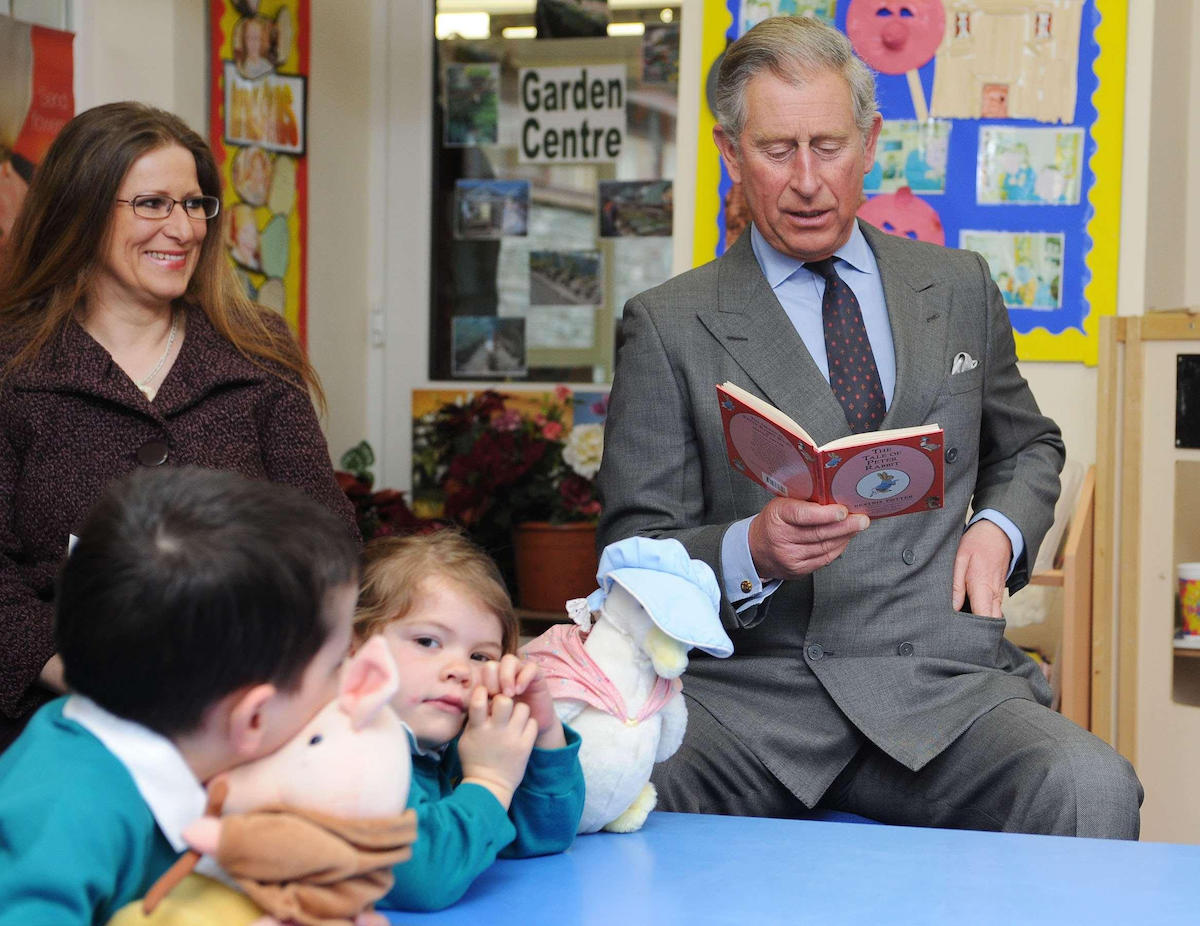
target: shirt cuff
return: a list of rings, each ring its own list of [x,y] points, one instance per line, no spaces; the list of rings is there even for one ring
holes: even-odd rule
[[[1024,551],[1024,545],[1023,536],[1019,529],[1009,518],[998,511],[990,508],[979,511],[974,515],[968,523],[967,527],[982,519],[988,520],[995,524],[1003,530],[1010,541],[1012,552],[1012,556],[1006,578],[1010,578]]]
[[[721,555],[723,590],[738,612],[759,604],[771,595],[780,584],[780,580],[770,580],[764,583],[757,574],[749,548],[748,531],[754,516],[730,524],[723,537]]]

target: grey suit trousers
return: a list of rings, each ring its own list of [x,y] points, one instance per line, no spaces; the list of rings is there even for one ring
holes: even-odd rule
[[[1030,700],[1012,697],[981,716],[954,742],[916,773],[897,762],[866,740],[820,799],[818,807],[855,813],[888,824],[1108,838],[1137,839],[1143,791],[1131,765],[1106,743],[1050,709]],[[653,778],[659,794],[658,808],[670,811],[795,818],[808,816],[808,809],[737,738],[695,700],[687,698],[689,735],[675,756],[656,767]]]

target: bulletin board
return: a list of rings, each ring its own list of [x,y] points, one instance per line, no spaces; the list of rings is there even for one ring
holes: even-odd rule
[[[1019,355],[1023,360],[1097,362],[1099,317],[1116,312],[1127,5],[1121,0],[921,0],[903,4],[885,0],[706,0],[702,62],[709,94],[726,45],[759,20],[780,12],[814,15],[846,32],[876,73],[877,95],[884,122],[875,166],[863,184],[868,200],[859,215],[885,230],[977,250],[984,254],[1009,308]],[[700,119],[700,161],[698,169],[695,263],[708,261],[726,247],[726,202],[731,186],[710,138],[715,119],[706,105]],[[901,8],[929,19],[925,27],[937,31],[924,54],[906,72],[880,48],[871,48],[871,30]]]
[[[303,345],[306,341],[306,244],[307,218],[306,95],[310,40],[310,0],[210,0],[210,141],[222,174],[225,245],[237,276],[252,299],[283,314]]]

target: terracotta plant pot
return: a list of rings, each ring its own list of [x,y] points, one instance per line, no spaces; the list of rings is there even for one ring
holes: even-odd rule
[[[598,556],[595,547],[595,524],[588,522],[553,524],[546,522],[525,522],[514,527],[514,554],[519,606],[528,610],[565,612],[565,601],[572,598],[585,597],[595,590]]]

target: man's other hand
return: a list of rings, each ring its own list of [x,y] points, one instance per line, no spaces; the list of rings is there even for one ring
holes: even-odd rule
[[[1003,529],[991,521],[983,519],[974,523],[963,535],[959,544],[954,564],[952,588],[952,606],[955,611],[962,610],[965,600],[969,599],[972,613],[979,616],[1000,618],[1005,583],[1012,557],[1011,544]]]

